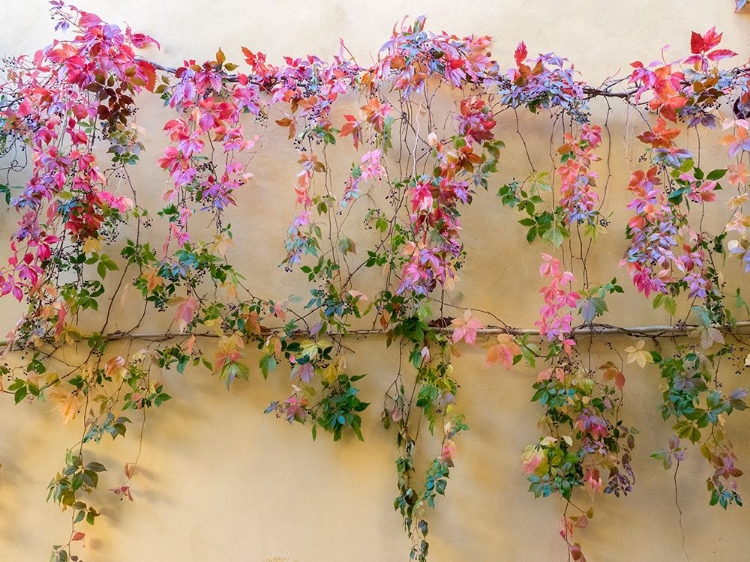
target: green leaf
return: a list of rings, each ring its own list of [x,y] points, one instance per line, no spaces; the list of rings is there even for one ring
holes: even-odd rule
[[[708,408],[715,408],[720,403],[722,396],[721,392],[717,391],[713,391],[708,394],[706,401]]]
[[[584,323],[591,323],[595,317],[599,316],[608,310],[605,300],[600,297],[590,297],[579,301],[579,306]]]
[[[530,243],[537,237],[537,234],[538,230],[536,226],[534,226],[528,230],[526,237],[527,242]]]
[[[274,371],[276,367],[277,363],[275,357],[272,355],[266,355],[261,358],[260,363],[261,370],[264,378],[268,377],[269,373]]]
[[[746,313],[750,314],[750,308],[744,299],[741,295],[741,291],[739,287],[736,289],[735,300],[735,304],[738,309],[745,309]]]
[[[83,485],[84,481],[84,472],[76,472],[73,476],[70,482],[71,487],[73,491],[78,490]]]
[[[674,316],[677,311],[677,304],[675,298],[671,296],[666,296],[664,299],[664,308],[670,315]]]
[[[356,253],[356,246],[353,240],[347,237],[344,237],[339,240],[339,248],[343,254],[350,253]]]
[[[388,225],[388,221],[384,218],[380,217],[376,220],[375,225],[375,227],[378,231],[383,232],[387,231]]]
[[[716,505],[718,503],[720,495],[718,489],[713,489],[712,491],[710,500],[709,505],[712,506]]]
[[[87,511],[86,520],[89,525],[94,525],[95,519],[99,514],[94,508],[90,507],[89,507]]]
[[[554,226],[545,232],[542,236],[543,239],[547,241],[552,243],[556,247],[560,247],[564,240],[564,232],[560,227]]]
[[[706,328],[711,327],[712,323],[711,318],[709,312],[705,307],[697,306],[693,306],[692,309],[701,325]]]
[[[654,298],[652,302],[652,306],[654,310],[658,308],[663,304],[663,300],[666,294],[662,293],[658,293]]]
[[[24,384],[24,386],[22,386],[16,390],[14,394],[14,399],[16,405],[26,397],[28,391],[28,387]]]

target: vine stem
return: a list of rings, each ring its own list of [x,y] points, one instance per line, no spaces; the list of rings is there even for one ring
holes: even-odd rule
[[[681,507],[679,503],[678,494],[678,486],[677,477],[680,465],[680,461],[678,459],[676,462],[676,467],[673,476],[674,487],[675,497],[675,504],[677,508],[678,512],[678,521],[681,534],[681,548],[684,554],[687,561],[689,562],[690,558],[688,553],[685,547],[685,541],[686,539],[682,520],[683,514]]]

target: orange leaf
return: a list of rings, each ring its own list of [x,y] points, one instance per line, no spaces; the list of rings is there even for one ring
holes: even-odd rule
[[[80,406],[78,395],[71,393],[64,393],[59,388],[48,396],[57,404],[58,409],[63,417],[63,423],[66,424],[74,419]]]
[[[509,334],[499,334],[497,337],[497,342],[488,349],[485,359],[485,362],[488,367],[500,362],[506,369],[511,369],[513,364],[514,356],[522,354],[520,346],[515,341],[513,337]]]
[[[226,57],[221,48],[219,48],[216,54],[216,62],[218,62],[220,66],[221,65],[226,61]]]
[[[654,148],[670,148],[673,144],[672,138],[673,139],[680,134],[680,129],[666,129],[666,122],[660,117],[659,117],[656,125],[652,131],[647,131],[637,137],[641,141],[646,144],[650,144]]]
[[[624,386],[625,382],[625,378],[623,373],[610,361],[602,365],[599,369],[603,371],[603,380],[605,381],[614,380],[615,385],[618,389],[622,390]]]

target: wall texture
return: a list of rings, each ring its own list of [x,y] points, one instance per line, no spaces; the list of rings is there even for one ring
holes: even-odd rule
[[[173,401],[147,416],[143,442],[131,439],[102,443],[97,454],[107,466],[141,454],[131,504],[101,493],[102,517],[86,539],[85,562],[122,561],[376,562],[407,559],[409,546],[391,502],[395,494],[395,437],[380,426],[378,405],[397,368],[397,355],[385,353],[382,338],[375,336],[357,341],[348,363],[352,372],[367,372],[362,393],[374,406],[365,412],[364,444],[348,436],[336,444],[321,436],[312,444],[308,429],[262,414],[268,403],[288,391],[289,383],[281,373],[265,383],[257,372],[227,393],[221,383],[200,372],[163,375]],[[531,53],[554,51],[569,58],[589,83],[628,73],[630,61],[656,59],[666,43],[682,55],[689,44],[690,33],[716,25],[744,61],[750,53],[748,15],[734,15],[731,1],[668,0],[657,3],[644,0],[604,4],[594,0],[463,2],[382,0],[376,3],[281,0],[275,3],[237,0],[151,1],[79,0],[79,7],[157,38],[163,47],[147,56],[168,66],[212,57],[219,45],[231,60],[241,61],[240,46],[267,52],[270,59],[312,53],[325,57],[336,52],[341,37],[362,65],[369,62],[401,17],[427,14],[429,29],[493,35],[493,56],[509,64],[515,44],[524,39]],[[529,402],[536,373],[520,367],[511,372],[485,368],[482,349],[467,349],[455,363],[462,389],[459,405],[472,429],[458,441],[459,455],[448,492],[431,519],[432,561],[563,561],[568,555],[557,533],[563,502],[552,499],[534,501],[519,467],[522,447],[537,440],[538,406]],[[580,537],[592,562],[744,560],[750,547],[750,515],[746,510],[709,508],[704,486],[706,467],[695,450],[680,467],[677,507],[673,477],[648,455],[663,446],[670,432],[657,411],[659,378],[654,368],[629,374],[625,407],[630,424],[642,430],[635,453],[636,487],[629,498],[598,497],[596,518]],[[61,464],[64,453],[59,444],[78,439],[75,426],[63,426],[49,403],[14,406],[6,396],[0,409],[0,512],[0,559],[15,562],[47,559],[51,542],[66,535],[70,520],[44,501],[45,486]],[[540,307],[537,253],[528,251],[514,216],[490,194],[465,212],[463,236],[470,259],[461,275],[462,304],[495,311],[512,326],[531,326]],[[285,227],[293,211],[294,153],[289,145],[275,155],[273,132],[254,168],[254,186],[241,196],[247,220],[236,219],[234,257],[254,279],[262,279],[268,294],[285,298],[303,290],[302,278],[280,271]],[[50,42],[52,35],[45,1],[7,1],[0,3],[0,54],[28,53]],[[608,117],[612,130],[611,206],[623,206],[629,168],[634,165],[632,116],[615,105]],[[147,129],[147,153],[134,181],[158,201],[167,177],[154,165],[164,144],[159,106],[147,105],[137,120]],[[627,295],[610,306],[612,322],[622,325],[659,324],[669,320],[628,287]],[[544,116],[521,116],[532,156],[541,168],[548,165],[550,124]],[[499,122],[500,138],[508,138],[507,178],[522,170],[514,118]],[[610,275],[623,252],[619,233],[598,250],[595,275]],[[741,412],[728,426],[740,459],[750,459],[750,432]],[[11,329],[20,309],[7,299],[0,303],[0,329]],[[105,473],[101,489],[118,486],[121,474]],[[1,240],[13,231],[13,218],[2,218]],[[607,106],[596,103],[592,120],[607,118]],[[125,303],[118,312],[123,327],[133,314]],[[711,157],[710,138],[703,139],[706,158]],[[613,338],[620,349],[631,340]],[[625,286],[628,273],[616,273]],[[154,330],[164,320],[152,319]]]

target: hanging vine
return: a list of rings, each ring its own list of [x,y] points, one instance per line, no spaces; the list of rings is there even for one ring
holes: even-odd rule
[[[446,491],[458,437],[472,422],[455,407],[459,386],[452,361],[462,347],[486,340],[486,363],[510,368],[520,361],[540,370],[530,398],[543,411],[539,440],[523,449],[522,467],[535,497],[557,495],[566,500],[561,533],[571,560],[586,560],[573,532],[588,525],[597,494],[627,495],[636,483],[632,457],[638,431],[626,420],[625,387],[633,365],[655,364],[664,380],[662,417],[673,424],[674,436],[654,457],[676,472],[689,444],[698,444],[706,461],[710,504],[741,505],[738,461],[723,425],[728,415],[746,408],[747,389],[724,387],[722,362],[741,372],[748,366],[748,308],[741,291],[743,277],[724,273],[726,261],[750,273],[749,173],[742,159],[750,149],[750,85],[747,66],[728,67],[736,53],[720,47],[720,32],[692,33],[689,54],[670,62],[632,63],[632,74],[594,87],[579,80],[570,62],[554,54],[532,56],[521,42],[509,70],[489,57],[490,38],[429,33],[423,17],[395,29],[371,67],[360,67],[343,45],[330,63],[312,55],[273,64],[261,53],[243,49],[244,71],[219,49],[214,60],[167,69],[135,53],[160,46],[154,38],[106,23],[92,14],[53,0],[51,11],[61,38],[31,56],[6,57],[0,92],[0,146],[5,177],[0,190],[19,218],[0,277],[0,292],[28,305],[7,343],[4,392],[18,402],[44,400],[57,405],[65,422],[80,422],[81,439],[66,446],[63,465],[48,486],[48,498],[72,514],[71,534],[52,548],[54,562],[78,560],[77,546],[100,515],[96,507],[99,474],[107,468],[96,460],[96,442],[143,431],[146,412],[171,400],[159,373],[168,369],[206,368],[226,385],[283,370],[292,378],[291,393],[271,403],[265,411],[339,440],[349,432],[361,440],[365,402],[356,383],[366,375],[347,369],[348,336],[379,333],[403,360],[383,400],[381,422],[396,433],[398,493],[393,503],[413,544],[409,558],[423,562],[428,557],[428,512]],[[506,217],[517,210],[533,255],[540,255],[541,307],[535,329],[515,329],[493,312],[458,306],[450,295],[469,256],[461,239],[463,209],[494,191]],[[263,294],[262,285],[230,261],[238,194],[253,180],[253,162],[270,128],[283,127],[296,152],[295,202],[279,261],[308,282],[309,292],[298,307],[284,296]],[[624,327],[601,322],[611,300],[626,290],[614,274],[595,280],[589,267],[600,235],[625,211],[627,250],[619,262],[638,292],[673,318],[671,326]],[[590,101],[625,104],[638,119],[643,156],[626,185],[631,197],[626,210],[613,208],[607,200],[610,179],[599,179],[611,145],[607,121],[596,123]],[[145,189],[130,178],[143,150],[137,108],[154,96],[164,101],[166,145],[153,175],[168,178],[159,208],[146,205]],[[519,110],[550,116],[556,138],[550,171],[537,171],[518,125]],[[505,145],[498,122],[511,115],[530,162],[528,176],[507,180],[501,160]],[[686,131],[723,127],[727,165],[702,169],[700,152],[685,147]],[[603,361],[584,342],[603,341],[614,333],[633,339],[624,356],[611,347]],[[125,463],[123,483],[111,492],[133,500],[138,461]],[[126,327],[113,316],[122,298],[139,306],[139,320]],[[350,144],[357,153],[342,187],[334,167]],[[167,318],[163,332],[146,333],[142,328],[145,317]],[[433,459],[420,476],[416,449],[431,446]],[[83,344],[87,353],[71,364],[62,351]],[[589,494],[589,502],[572,501],[581,489]],[[718,230],[708,216],[727,215]],[[380,287],[365,295],[363,279]],[[128,344],[113,354],[114,341]]]

